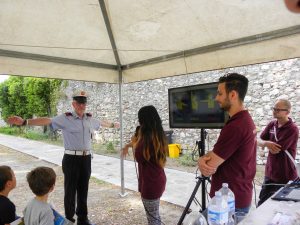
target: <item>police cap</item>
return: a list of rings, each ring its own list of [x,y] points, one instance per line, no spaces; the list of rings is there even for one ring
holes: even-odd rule
[[[87,93],[85,91],[79,90],[77,91],[75,91],[72,96],[74,98],[72,99],[79,103],[86,103],[87,101]]]

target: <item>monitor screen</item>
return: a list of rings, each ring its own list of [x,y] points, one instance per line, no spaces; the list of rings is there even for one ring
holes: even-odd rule
[[[227,120],[228,116],[215,100],[217,92],[218,83],[217,82],[213,83],[201,84],[197,85],[168,89],[169,111],[169,117],[170,127],[173,128],[222,128]]]

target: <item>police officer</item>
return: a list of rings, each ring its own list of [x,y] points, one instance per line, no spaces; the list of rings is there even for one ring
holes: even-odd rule
[[[74,223],[75,221],[74,217],[75,213],[75,199],[77,194],[77,203],[76,212],[78,225],[87,225],[91,224],[88,218],[87,201],[89,181],[91,173],[91,139],[93,131],[97,130],[101,127],[119,128],[119,123],[113,123],[105,121],[101,121],[94,119],[90,113],[85,113],[87,101],[87,96],[85,91],[78,91],[73,93],[73,100],[72,104],[74,111],[65,113],[52,118],[43,117],[39,118],[25,120],[17,116],[13,116],[8,119],[8,124],[39,126],[49,125],[54,130],[62,129],[65,150],[62,162],[62,167],[64,175],[64,185],[65,191],[64,202],[65,214],[66,218]]]

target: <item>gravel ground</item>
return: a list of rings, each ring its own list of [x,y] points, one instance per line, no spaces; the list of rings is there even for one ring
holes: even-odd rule
[[[132,225],[147,224],[146,217],[139,193],[126,189],[127,197],[120,197],[120,187],[102,181],[92,177],[90,181],[89,196],[88,203],[89,217],[92,222],[96,224],[107,225]],[[1,145],[0,146],[0,165],[8,165],[12,167],[15,172],[17,179],[17,188],[10,193],[9,197],[14,202],[17,207],[17,211],[18,215],[22,215],[22,211],[30,199],[34,197],[26,181],[26,173],[37,166],[48,166],[53,168],[57,174],[57,180],[54,192],[50,195],[49,202],[62,214],[64,214],[63,205],[63,197],[64,193],[63,182],[63,176],[61,167],[19,152]],[[160,214],[165,225],[176,225],[183,211],[183,207],[161,201]],[[176,169],[192,173],[196,171],[196,167],[189,167],[181,165],[178,160],[168,158],[167,163],[168,168]],[[263,179],[264,170],[264,166],[257,166],[257,171],[255,181],[256,185],[256,189],[260,190],[260,186]],[[110,156],[116,157],[118,154],[110,154]],[[127,159],[132,161],[132,154]]]
[[[140,194],[129,190],[125,191],[129,194],[125,197],[119,197],[120,187],[92,178],[91,178],[90,183],[88,204],[89,213],[89,217],[92,222],[96,224],[107,225],[143,225],[147,224],[146,217],[140,198]],[[17,187],[9,194],[9,198],[14,202],[17,208],[17,214],[22,216],[22,211],[25,207],[28,201],[34,197],[26,181],[26,174],[33,168],[40,166],[46,166],[51,167],[57,172],[57,179],[55,188],[49,197],[49,201],[62,215],[64,211],[63,208],[63,176],[61,167],[33,157],[6,147],[0,145],[0,165],[9,165],[15,172],[17,179]],[[166,202],[161,201],[160,211],[162,220],[166,225],[172,225],[177,224],[184,208]]]

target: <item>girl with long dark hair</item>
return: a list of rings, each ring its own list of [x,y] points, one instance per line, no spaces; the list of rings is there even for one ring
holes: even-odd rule
[[[138,189],[141,194],[142,201],[147,215],[148,225],[160,225],[161,221],[159,211],[160,198],[165,190],[166,180],[166,176],[164,171],[164,167],[166,163],[166,158],[168,147],[165,134],[162,126],[162,122],[158,113],[154,106],[150,105],[151,106],[145,106],[140,109],[138,113],[138,118],[140,126],[137,132],[137,137],[132,139],[132,141],[123,148],[123,157],[128,153],[128,148],[131,147],[135,148],[134,154],[135,158],[138,163]]]

